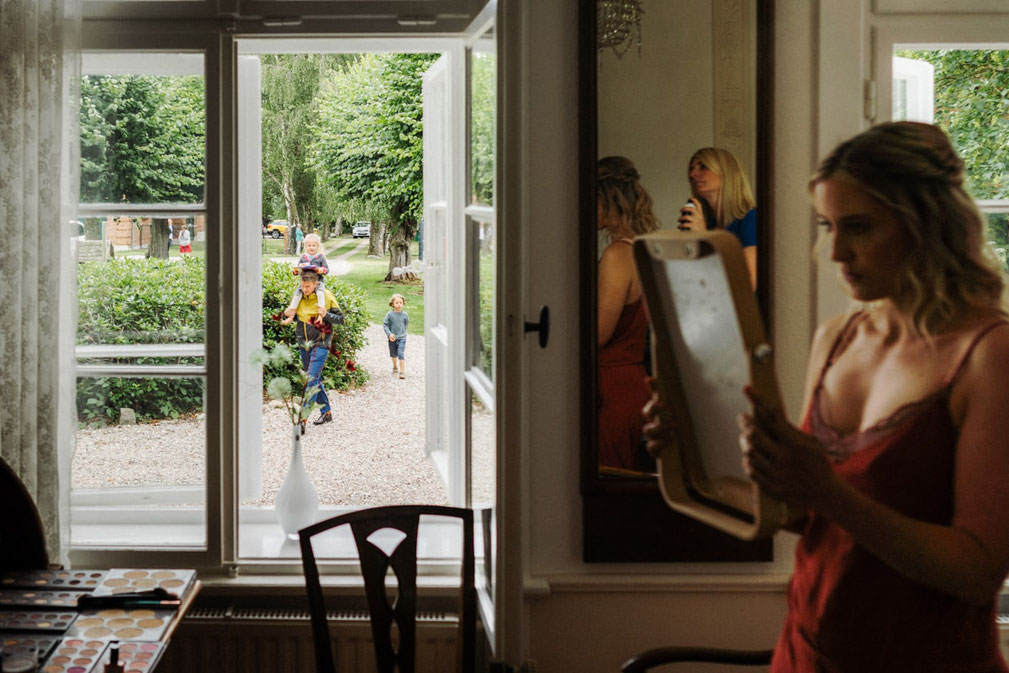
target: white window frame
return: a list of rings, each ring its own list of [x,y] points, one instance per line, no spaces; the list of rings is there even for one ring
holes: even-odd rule
[[[241,172],[242,161],[232,161],[242,149],[238,116],[221,113],[239,105],[238,43],[265,38],[260,34],[240,35],[220,31],[216,22],[200,23],[183,32],[164,24],[93,22],[85,30],[84,50],[104,54],[148,52],[157,53],[190,51],[203,54],[206,104],[206,172],[205,199],[203,205],[158,205],[86,204],[81,213],[156,213],[163,216],[202,213],[207,221],[206,287],[206,338],[203,367],[199,370],[206,380],[206,508],[201,512],[144,510],[143,522],[183,524],[195,516],[204,518],[207,545],[199,547],[156,547],[112,548],[102,545],[73,547],[69,554],[74,566],[154,566],[194,567],[209,572],[265,574],[297,574],[302,571],[297,557],[274,560],[240,559],[238,545],[240,486],[234,476],[236,464],[241,475],[255,472],[255,460],[236,452],[244,432],[234,410],[241,410],[242,388],[248,373],[242,365],[241,355],[251,346],[240,337],[243,327],[221,317],[241,313],[240,301],[249,295],[250,279],[241,280],[255,249],[240,235],[244,213],[241,196],[233,200],[224,196],[252,188],[247,175]],[[126,527],[141,523],[141,517],[129,514],[129,507],[173,500],[171,488],[156,495],[137,488],[120,499],[121,508],[102,510],[101,515]],[[397,52],[419,51],[449,53],[461,61],[464,53],[464,38],[394,38]],[[457,485],[453,501],[463,506],[468,496],[469,442],[453,459]],[[389,38],[333,38],[347,51],[388,51]],[[452,562],[427,563],[424,573],[436,576],[451,571]],[[357,574],[357,562],[329,564],[330,572]],[[306,51],[324,51],[325,39],[313,40],[287,36],[290,40],[311,45]],[[465,438],[465,416],[461,407],[456,412],[459,439]],[[462,294],[462,279],[457,275],[451,282],[456,298]],[[453,246],[461,251],[460,226],[456,224]],[[463,332],[463,321],[454,315],[458,332]],[[135,375],[150,375],[151,371],[136,369]],[[231,171],[222,171],[221,166],[233,166]],[[169,373],[165,367],[154,375]]]

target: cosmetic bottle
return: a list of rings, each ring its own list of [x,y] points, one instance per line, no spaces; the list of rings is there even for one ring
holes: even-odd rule
[[[110,662],[104,666],[104,673],[124,673],[124,666],[119,661],[119,646],[118,641],[114,641],[110,647]]]

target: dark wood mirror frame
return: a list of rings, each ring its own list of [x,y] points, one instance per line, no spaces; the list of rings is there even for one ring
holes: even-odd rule
[[[600,476],[597,466],[596,364],[597,350],[595,329],[584,328],[581,335],[582,372],[592,372],[582,383],[580,480],[583,505],[583,561],[588,562],[752,562],[773,560],[772,539],[743,542],[671,510],[663,501],[656,478],[610,478]],[[773,260],[771,195],[773,80],[773,22],[774,0],[756,0],[756,200],[761,214],[758,235],[758,300],[770,339],[771,291],[770,282]],[[596,220],[597,104],[597,71],[596,10],[597,0],[579,0],[579,215],[581,224]],[[582,227],[580,234],[580,314],[589,318],[582,326],[596,325],[597,303],[596,271],[597,241],[594,228]]]

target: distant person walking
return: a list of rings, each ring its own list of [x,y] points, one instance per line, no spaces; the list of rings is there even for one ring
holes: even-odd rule
[[[389,351],[392,362],[392,372],[395,377],[398,373],[399,379],[405,379],[405,350],[409,320],[408,314],[403,310],[405,305],[405,296],[395,292],[388,303],[393,309],[386,314],[383,323],[384,331],[388,338],[389,344]]]
[[[302,229],[299,225],[295,225],[296,254],[299,257],[302,253],[302,247],[305,236]]]
[[[180,254],[187,255],[192,252],[191,239],[191,235],[188,226],[184,225],[180,233],[179,240],[179,250]]]

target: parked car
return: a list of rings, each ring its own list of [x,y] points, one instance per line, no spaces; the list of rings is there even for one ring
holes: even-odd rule
[[[273,220],[266,226],[266,233],[275,239],[281,238],[286,232],[289,226],[288,222],[285,220]]]
[[[370,237],[370,230],[371,222],[358,222],[353,226],[352,231],[352,235],[354,238],[363,237]]]

